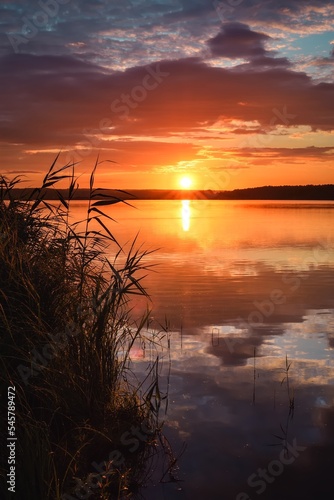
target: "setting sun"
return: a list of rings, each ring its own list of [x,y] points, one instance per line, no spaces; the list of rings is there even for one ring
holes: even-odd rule
[[[190,189],[193,183],[193,180],[188,176],[184,176],[180,179],[179,183],[183,190],[184,189]]]

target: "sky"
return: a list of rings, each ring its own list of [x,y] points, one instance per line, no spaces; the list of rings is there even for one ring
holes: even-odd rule
[[[96,178],[98,187],[122,188],[158,188],[175,189],[185,187],[220,190],[269,185],[334,183],[334,5],[332,0],[154,0],[55,0],[1,1],[0,8],[0,122],[1,174],[11,178],[19,174],[29,186],[38,184],[60,150],[59,166],[75,162],[80,187],[87,187],[89,174],[97,158],[100,162]]]

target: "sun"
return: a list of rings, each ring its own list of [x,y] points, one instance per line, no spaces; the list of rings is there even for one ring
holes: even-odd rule
[[[180,178],[179,183],[183,190],[184,189],[190,189],[193,184],[193,181],[191,177],[189,176],[184,176]]]

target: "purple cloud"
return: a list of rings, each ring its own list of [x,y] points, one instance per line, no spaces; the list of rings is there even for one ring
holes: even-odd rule
[[[220,56],[230,58],[250,58],[268,55],[264,45],[265,42],[271,39],[268,35],[253,31],[245,24],[234,22],[232,23],[225,23],[222,28],[220,33],[207,42],[211,50],[213,56]]]

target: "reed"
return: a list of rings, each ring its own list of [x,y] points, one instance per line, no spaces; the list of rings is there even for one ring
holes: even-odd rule
[[[8,385],[16,386],[17,470],[17,497],[38,500],[68,498],[118,498],[129,497],[141,483],[147,459],[154,450],[159,430],[156,417],[160,398],[158,372],[146,393],[142,394],[128,382],[131,348],[141,335],[150,313],[138,320],[131,315],[131,296],[137,294],[147,296],[142,280],[149,267],[144,263],[148,252],[138,248],[136,240],[126,253],[106,224],[112,218],[104,212],[104,207],[120,202],[119,198],[107,196],[93,185],[98,159],[90,176],[90,193],[85,221],[70,223],[71,203],[78,185],[73,165],[57,167],[58,155],[46,175],[40,188],[35,189],[27,198],[15,199],[12,191],[22,183],[20,178],[8,179],[0,176],[0,337],[1,394],[6,394]],[[121,437],[129,430],[144,425],[147,435],[133,452]],[[45,188],[54,188],[58,193],[59,203],[50,205],[45,198]],[[57,189],[57,184],[65,179],[69,185],[66,200]],[[120,464],[108,458],[113,450],[119,451],[125,460]],[[105,474],[96,472],[91,463],[104,463]],[[87,488],[87,481],[93,473],[96,481],[94,488]],[[1,475],[7,474],[6,456],[1,463]],[[5,431],[1,446],[5,449]],[[113,259],[107,258],[106,249]]]

